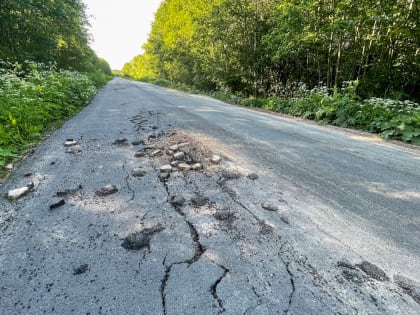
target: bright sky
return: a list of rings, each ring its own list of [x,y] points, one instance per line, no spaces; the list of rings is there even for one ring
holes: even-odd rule
[[[90,17],[90,21],[91,27],[90,32],[94,38],[91,46],[99,57],[106,59],[109,63],[112,69],[120,70],[125,63],[142,52],[141,46],[146,42],[151,28],[151,24],[154,18],[154,14],[157,10],[162,0],[83,0],[88,8],[87,12]]]

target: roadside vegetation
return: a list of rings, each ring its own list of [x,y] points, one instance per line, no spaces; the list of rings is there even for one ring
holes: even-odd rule
[[[20,154],[37,144],[47,132],[59,126],[67,119],[76,113],[92,99],[98,88],[105,84],[112,76],[111,70],[107,62],[97,56],[89,46],[88,23],[83,2],[79,0],[60,0],[52,1],[30,0],[26,1],[6,0],[0,2],[0,178],[6,175],[6,166],[19,158]]]
[[[157,12],[148,41],[144,46],[144,54],[135,57],[123,67],[122,73],[135,79],[192,91],[202,91],[231,102],[315,120],[321,123],[360,129],[381,134],[384,138],[401,140],[414,144],[420,144],[420,70],[419,47],[420,31],[418,27],[419,11],[415,1],[366,1],[270,0],[219,0],[210,2],[203,0],[164,0]]]

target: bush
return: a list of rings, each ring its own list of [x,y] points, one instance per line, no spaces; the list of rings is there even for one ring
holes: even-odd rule
[[[1,62],[0,67],[0,166],[15,158],[17,153],[37,142],[45,131],[61,125],[63,121],[73,115],[89,102],[96,92],[96,88],[92,80],[87,76],[74,71],[58,70],[53,66],[48,66],[28,62],[24,65]]]

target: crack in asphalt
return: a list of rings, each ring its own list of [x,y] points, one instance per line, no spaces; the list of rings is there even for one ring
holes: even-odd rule
[[[220,310],[218,314],[221,314],[225,312],[226,310],[224,306],[223,300],[219,297],[217,290],[218,285],[221,283],[221,282],[227,275],[230,271],[225,266],[218,264],[216,264],[216,265],[224,270],[223,274],[214,282],[210,289],[210,291],[213,297],[217,302],[219,306]],[[211,261],[214,263],[216,262]]]
[[[284,310],[284,314],[289,314],[291,306],[292,306],[293,302],[294,295],[296,291],[296,288],[294,279],[294,275],[291,270],[290,267],[290,262],[285,259],[282,254],[284,253],[283,250],[285,244],[284,241],[281,245],[278,255],[284,265],[288,275],[291,287],[291,291],[289,295],[288,305],[285,311]]]
[[[233,197],[231,194],[227,193],[227,194],[231,199],[233,201],[242,208],[250,214],[257,222],[259,224],[265,225],[266,224],[264,220],[261,219],[247,207],[237,198]],[[223,191],[223,186],[225,186],[225,183],[224,183],[216,182]]]
[[[293,298],[296,291],[296,289],[294,281],[294,276],[290,269],[289,264],[289,262],[286,263],[282,257],[282,260],[285,265],[287,273],[288,273],[292,289],[290,295],[289,294],[289,299],[288,306],[285,312],[285,314],[289,314],[289,312],[293,302]]]
[[[127,205],[127,207],[123,209],[123,211],[127,209],[128,209],[129,205],[128,204],[132,201],[134,200],[135,196],[135,191],[131,186],[129,182],[130,174],[130,173],[126,168],[128,162],[129,161],[125,160],[122,167],[123,171],[128,175],[125,177],[125,181],[128,189],[131,195],[131,197],[123,203],[126,203]]]
[[[254,310],[258,307],[263,304],[263,302],[260,295],[257,292],[255,286],[252,286],[251,289],[254,294],[258,299],[258,301],[256,305],[250,307],[246,310],[245,311],[243,315],[251,314],[250,312]],[[249,278],[248,281],[249,283]]]
[[[160,289],[163,313],[165,315],[167,314],[166,303],[166,286],[170,276],[171,271],[174,265],[187,264],[188,267],[200,259],[207,249],[201,244],[199,234],[196,228],[193,223],[188,220],[186,215],[179,206],[169,203],[176,212],[182,217],[189,228],[191,238],[194,243],[195,250],[193,256],[189,259],[179,262],[175,262],[166,267],[166,262],[167,254],[162,263],[165,268],[165,274],[161,282],[161,287]],[[166,182],[161,181],[167,193],[168,200],[170,195],[169,188]]]

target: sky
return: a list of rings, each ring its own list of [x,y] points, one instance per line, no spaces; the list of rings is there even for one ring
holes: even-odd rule
[[[93,40],[91,46],[99,57],[103,58],[108,61],[112,69],[120,70],[126,62],[130,61],[134,56],[142,53],[141,47],[147,40],[155,14],[162,0],[83,0],[88,8],[87,12],[91,26],[90,32],[93,36]]]

